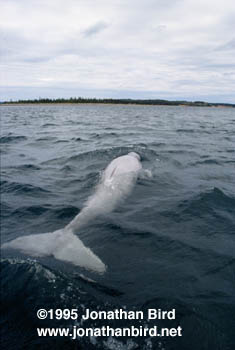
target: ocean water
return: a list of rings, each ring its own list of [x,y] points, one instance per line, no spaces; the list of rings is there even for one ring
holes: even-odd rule
[[[112,159],[132,151],[140,153],[143,168],[150,171],[153,177],[141,176],[130,195],[114,210],[93,220],[78,233],[80,239],[107,265],[107,271],[103,274],[49,257],[32,257],[16,250],[2,249],[1,275],[2,279],[2,310],[1,315],[2,349],[111,349],[130,350],[134,349],[197,350],[231,350],[235,348],[235,108],[212,108],[118,105],[18,105],[1,107],[1,242],[5,243],[21,236],[53,231],[64,227],[79,213],[99,182],[102,172]],[[39,338],[36,333],[36,327],[76,326],[80,321],[37,320],[36,311],[41,308],[50,309],[71,309],[112,310],[122,308],[128,310],[146,310],[150,308],[169,310],[176,308],[176,319],[169,321],[157,320],[157,326],[182,327],[182,337],[82,338],[74,340],[64,337]],[[141,324],[137,321],[103,321],[87,321],[89,327],[108,325],[115,327],[127,327]],[[141,325],[150,326],[153,322],[144,319]]]

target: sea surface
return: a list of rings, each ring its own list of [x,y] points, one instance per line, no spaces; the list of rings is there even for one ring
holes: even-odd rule
[[[217,108],[117,105],[12,105],[0,107],[1,119],[1,243],[8,242],[20,236],[54,231],[65,226],[79,213],[99,182],[102,172],[112,159],[132,151],[140,153],[143,168],[150,171],[153,177],[140,177],[130,195],[113,211],[93,221],[79,233],[79,238],[107,265],[107,271],[102,274],[49,257],[30,257],[17,250],[3,249],[1,266],[2,284],[2,310],[1,315],[2,349],[68,349],[153,350],[157,349],[174,350],[235,350],[235,108]],[[105,310],[125,309],[146,311],[150,308],[166,310],[176,309],[176,320],[138,321],[87,321],[86,327],[107,326],[115,327],[145,326],[182,327],[182,337],[81,338],[74,340],[64,337],[37,337],[36,327],[72,327],[79,324],[80,320],[37,320],[36,311],[41,308],[52,309]]]

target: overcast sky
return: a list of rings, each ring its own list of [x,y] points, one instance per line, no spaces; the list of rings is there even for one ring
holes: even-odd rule
[[[80,96],[124,98],[154,98],[200,100],[215,102],[235,102],[235,0],[229,0],[65,0],[1,0],[0,46],[1,56],[1,100],[46,97],[73,97]]]

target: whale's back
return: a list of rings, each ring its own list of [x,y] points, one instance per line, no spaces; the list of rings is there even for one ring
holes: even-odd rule
[[[136,173],[137,175],[138,171],[143,167],[138,159],[138,158],[132,156],[128,154],[114,159],[107,167],[104,172],[104,176],[105,180],[113,178],[123,174],[132,173]]]

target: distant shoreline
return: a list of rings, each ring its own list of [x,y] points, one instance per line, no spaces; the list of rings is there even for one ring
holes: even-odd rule
[[[32,106],[39,105],[37,106],[44,105],[52,105],[50,106],[57,105],[71,105],[75,106],[88,105],[102,105],[111,106],[115,105],[124,106],[130,105],[135,106],[143,106],[148,107],[146,106],[158,107],[156,106],[163,107],[201,107],[206,108],[204,107],[211,108],[235,108],[235,106],[233,105],[212,105],[208,106],[188,105],[165,105],[167,104],[162,105],[158,104],[154,105],[146,104],[140,104],[142,105],[131,103],[133,104],[128,104],[104,103],[71,103],[67,102],[69,103],[0,103],[0,107],[3,106]]]
[[[0,105],[36,105],[34,104],[41,105],[49,104],[52,105],[57,104],[64,105],[62,104],[77,105],[97,104],[108,105],[124,105],[157,106],[170,106],[191,107],[201,107],[234,108],[235,104],[225,103],[212,103],[201,101],[172,101],[156,99],[142,99],[144,100],[136,99],[107,99],[85,98],[75,98],[65,99],[61,98],[55,99],[40,98],[40,99],[29,100],[7,101],[1,102]]]

